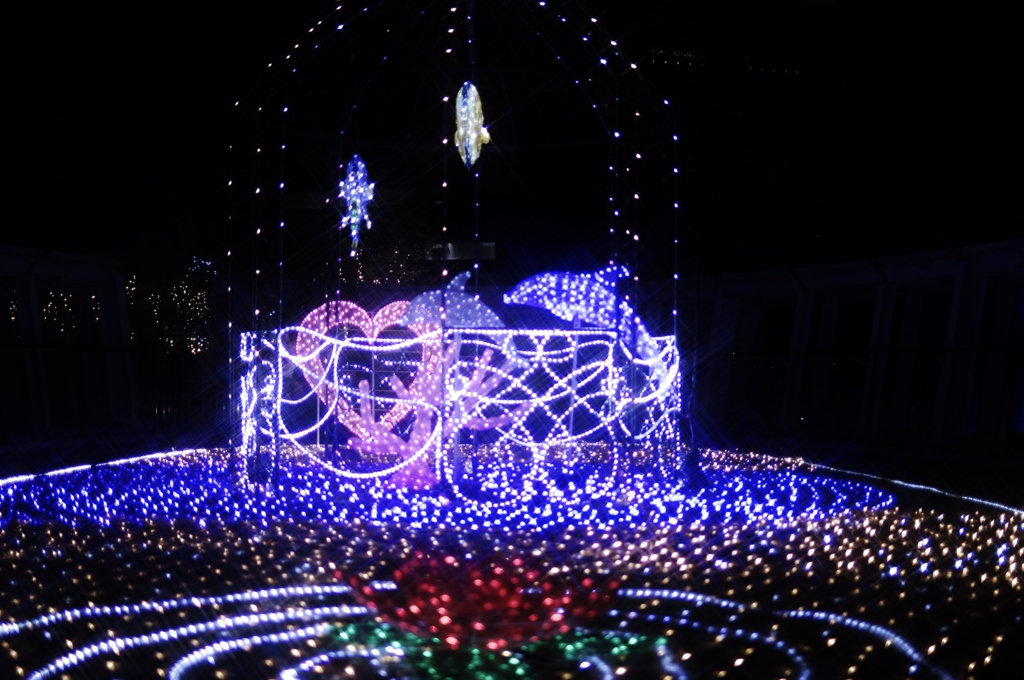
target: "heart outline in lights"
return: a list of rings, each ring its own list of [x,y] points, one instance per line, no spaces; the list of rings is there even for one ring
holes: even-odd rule
[[[365,309],[350,301],[331,301],[315,309],[304,318],[299,327],[311,333],[298,332],[295,345],[295,357],[303,359],[301,367],[305,379],[328,409],[335,400],[333,392],[337,387],[324,377],[329,367],[320,356],[325,336],[339,326],[349,326],[360,330],[372,344],[384,330],[394,327],[403,328],[398,323],[410,304],[406,299],[388,304],[371,317]],[[429,392],[428,384],[439,366],[441,355],[441,343],[439,335],[435,342],[423,341],[420,364],[409,386],[405,387],[396,376],[392,376],[391,381],[400,399],[391,406],[380,419],[375,421],[362,409],[354,409],[346,399],[338,397],[334,415],[344,426],[364,443],[372,446],[394,440],[393,430]],[[440,329],[435,323],[415,323],[405,326],[419,339]],[[361,394],[369,396],[368,386],[365,380],[359,385]],[[398,450],[406,459],[417,451]]]

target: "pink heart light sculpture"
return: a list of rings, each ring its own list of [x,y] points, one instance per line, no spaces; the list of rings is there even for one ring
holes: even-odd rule
[[[420,365],[408,388],[393,374],[389,380],[398,400],[379,420],[374,420],[369,394],[370,386],[365,380],[360,383],[360,409],[356,411],[343,397],[336,400],[335,417],[358,438],[349,443],[355,450],[396,453],[407,459],[420,452],[429,437],[433,412],[426,404],[437,405],[433,383],[438,381],[441,367],[441,342],[439,337],[434,341],[424,341]],[[357,304],[347,301],[331,301],[310,312],[300,325],[313,333],[298,333],[295,348],[296,357],[307,358],[303,370],[306,379],[323,403],[329,407],[334,398],[335,385],[323,379],[327,368],[317,352],[323,341],[317,334],[326,336],[337,326],[355,327],[373,342],[385,329],[395,326],[409,305],[408,301],[391,302],[372,316]],[[419,462],[405,467],[392,478],[392,484],[399,486],[430,486],[437,482],[424,457]],[[404,440],[393,432],[394,427],[415,408],[416,418],[408,440]],[[407,326],[418,338],[439,329],[436,324],[420,323]]]

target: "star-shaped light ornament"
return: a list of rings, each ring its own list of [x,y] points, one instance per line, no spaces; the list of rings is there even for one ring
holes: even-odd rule
[[[355,257],[359,242],[359,232],[361,224],[365,220],[367,228],[372,228],[372,223],[367,212],[367,204],[373,199],[374,191],[374,184],[369,182],[365,164],[359,155],[354,155],[347,165],[344,179],[340,183],[339,198],[346,202],[346,207],[339,228],[343,229],[347,226],[350,230],[351,240],[351,247],[350,256]]]
[[[456,106],[456,126],[455,141],[461,158],[468,169],[474,165],[479,157],[482,145],[490,142],[490,136],[483,124],[483,116],[481,100],[476,87],[471,83],[467,81],[462,86],[457,95]]]

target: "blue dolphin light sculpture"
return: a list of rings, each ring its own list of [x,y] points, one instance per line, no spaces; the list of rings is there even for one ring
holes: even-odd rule
[[[641,363],[649,366],[653,375],[660,385],[665,385],[669,372],[653,339],[628,302],[619,298],[615,290],[616,281],[629,276],[628,268],[621,266],[613,266],[596,272],[586,273],[551,272],[539,274],[524,280],[504,296],[504,303],[526,305],[545,309],[565,321],[580,321],[592,326],[615,330],[623,346],[629,350],[634,329],[636,333],[636,352]]]
[[[472,271],[464,271],[454,276],[445,288],[423,293],[412,299],[407,310],[398,323],[404,326],[416,323],[433,323],[451,328],[484,329],[502,329],[506,326],[495,312],[480,301],[478,297],[465,292],[466,283],[472,275]],[[522,365],[522,360],[516,353],[514,342],[509,335],[500,340],[492,338],[513,366]]]

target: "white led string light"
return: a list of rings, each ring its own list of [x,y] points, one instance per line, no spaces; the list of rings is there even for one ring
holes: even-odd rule
[[[685,671],[673,657],[671,650],[667,647],[663,641],[659,641],[655,646],[661,668],[665,675],[672,680],[687,680],[687,675]]]
[[[343,649],[326,652],[307,660],[295,667],[283,670],[279,675],[281,680],[298,680],[318,666],[333,661],[343,659],[368,659],[377,667],[382,666],[380,658],[389,656],[403,659],[405,655],[404,651],[396,645],[386,645],[380,648]],[[381,669],[381,676],[387,676],[386,670]]]
[[[774,633],[765,634],[740,628],[712,625],[692,619],[689,611],[684,610],[680,618],[647,614],[641,619],[649,623],[673,624],[687,627],[696,632],[717,637],[741,639],[748,643],[765,646],[785,654],[799,669],[798,680],[810,680],[811,674],[806,660],[795,646],[788,645]],[[698,606],[713,604],[743,611],[745,606],[718,598],[702,598],[672,597],[677,591],[657,590],[657,591],[625,589],[619,593],[626,597],[641,597],[645,599],[652,596],[645,593],[656,593],[662,599],[678,599],[691,601]],[[608,614],[613,617],[621,616],[620,629],[628,628],[630,621],[640,618],[638,612],[632,611],[623,613],[612,609]],[[664,668],[666,660],[663,655],[662,664]],[[682,595],[696,595],[689,593],[682,593]],[[681,667],[671,662],[681,671]]]
[[[245,638],[220,641],[197,650],[182,658],[172,667],[168,676],[170,680],[181,680],[185,675],[187,671],[201,663],[215,663],[216,657],[242,649],[246,650],[257,646],[295,642],[324,636],[331,631],[331,626],[327,624],[317,625],[286,632],[252,636]]]
[[[237,593],[220,596],[179,598],[153,602],[143,602],[131,605],[93,606],[62,611],[38,617],[28,621],[17,623],[0,623],[0,638],[16,635],[23,632],[71,622],[84,618],[137,615],[152,612],[162,613],[185,608],[198,608],[228,604],[260,602],[285,598],[306,597],[319,597],[348,594],[352,592],[351,587],[343,585],[313,585],[307,586],[283,587]]]
[[[166,643],[172,640],[185,639],[208,633],[221,633],[241,628],[249,628],[267,625],[279,625],[293,622],[314,621],[326,618],[345,618],[365,615],[371,611],[365,607],[342,605],[280,612],[273,612],[220,618],[214,621],[187,625],[137,636],[111,638],[82,648],[59,658],[27,676],[27,680],[44,680],[102,654],[118,653],[122,650],[149,646]]]
[[[944,680],[951,680],[951,676],[940,669],[928,664],[926,657],[916,649],[904,638],[886,627],[839,614],[809,610],[788,610],[772,611],[768,610],[767,614],[790,619],[806,619],[821,622],[826,622],[831,626],[837,625],[871,635],[894,647],[915,665],[911,669],[912,674],[918,665],[926,665]],[[736,611],[740,613],[751,610],[750,605],[727,599],[691,592],[663,589],[623,589],[618,592],[619,596],[630,599],[658,600],[656,601],[673,600],[689,602],[699,607],[707,605]],[[752,641],[765,638],[754,632],[722,628],[717,631],[713,628],[708,628],[709,632],[720,632],[724,634],[745,635]],[[803,676],[809,676],[809,669],[800,657],[794,656],[803,666]],[[626,615],[627,619],[635,618],[636,614],[632,612]],[[648,615],[649,620],[654,620],[653,615]],[[614,616],[617,612],[609,612]]]
[[[589,655],[580,660],[579,668],[582,670],[588,670],[592,668],[600,675],[601,680],[614,680],[615,674],[613,670],[609,664],[599,657],[594,655]]]

